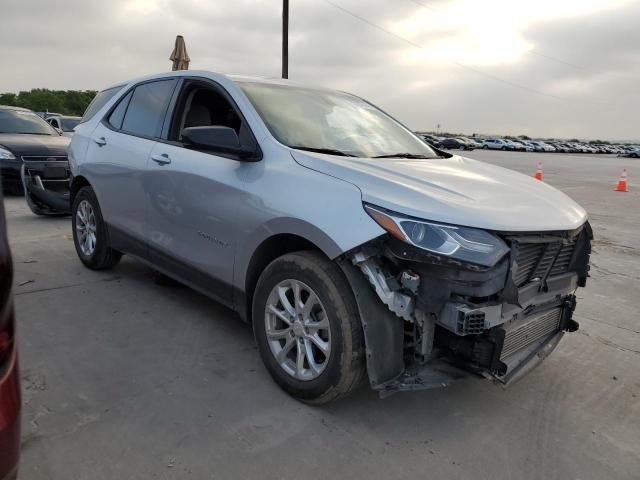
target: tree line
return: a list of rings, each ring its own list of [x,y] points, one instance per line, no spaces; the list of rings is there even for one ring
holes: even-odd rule
[[[86,90],[82,91],[74,90],[52,90],[39,88],[28,91],[22,91],[18,93],[0,93],[0,105],[16,106],[26,108],[38,112],[56,112],[64,115],[81,116],[97,92],[92,90]]]

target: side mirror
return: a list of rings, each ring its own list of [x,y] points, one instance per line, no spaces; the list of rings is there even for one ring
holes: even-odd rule
[[[55,127],[53,127],[57,132],[59,135],[63,135],[63,131],[59,128]]]
[[[242,158],[254,156],[256,152],[241,146],[239,138],[235,130],[229,127],[221,126],[198,126],[196,127],[189,127],[182,130],[181,135],[185,142],[190,145],[208,150],[221,152],[235,154]]]

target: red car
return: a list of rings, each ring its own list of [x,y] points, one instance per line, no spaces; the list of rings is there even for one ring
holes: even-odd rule
[[[12,294],[13,270],[9,246],[6,234],[6,226],[3,199],[0,191],[0,480],[14,480],[17,476],[20,441],[20,412],[21,404],[17,358],[17,346],[15,340],[15,325]]]

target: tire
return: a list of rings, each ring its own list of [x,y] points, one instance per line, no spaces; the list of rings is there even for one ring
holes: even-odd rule
[[[489,147],[487,145],[483,145],[482,148],[486,150],[488,150]]]
[[[281,256],[268,265],[259,278],[253,297],[252,316],[254,333],[259,351],[266,368],[276,383],[291,396],[306,403],[323,404],[347,395],[360,386],[365,374],[365,356],[364,339],[358,310],[351,288],[339,267],[321,254],[313,251],[303,251]],[[304,323],[301,317],[290,316],[278,292],[278,287],[284,292],[291,312],[296,283],[300,289],[300,298],[306,307],[313,292],[318,300],[308,318],[312,322]],[[313,334],[328,345],[328,355],[324,355],[315,341],[311,341],[309,334]],[[314,369],[310,360],[304,353],[308,344],[312,353]],[[281,337],[267,336],[267,323],[271,332],[277,332]],[[282,316],[293,322],[292,328],[282,320]],[[279,315],[267,310],[269,306],[275,307]],[[328,328],[312,328],[315,322]],[[302,355],[302,369],[296,368]],[[304,325],[309,325],[309,332],[304,332]],[[282,355],[280,360],[275,359],[278,352]],[[304,311],[300,306],[294,313]]]
[[[504,146],[500,148],[502,149],[501,150],[505,151],[508,149]]]
[[[638,156],[638,154],[636,153],[631,153],[630,156],[632,158],[637,158]]]
[[[75,248],[79,258],[86,267],[95,270],[110,269],[118,263],[123,254],[111,248],[107,229],[102,217],[98,201],[92,188],[87,186],[80,189],[76,195],[72,207],[72,231]],[[93,249],[87,248],[91,246],[82,241],[81,232],[87,230],[86,225],[94,225],[88,229],[93,235]],[[82,223],[81,217],[87,218],[87,223]]]

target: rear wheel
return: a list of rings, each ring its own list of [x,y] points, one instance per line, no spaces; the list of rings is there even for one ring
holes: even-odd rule
[[[91,187],[86,186],[80,189],[74,200],[72,208],[72,224],[74,244],[79,258],[86,267],[96,270],[111,268],[117,264],[122,256],[120,252],[112,249],[109,242],[108,234],[95,193]]]
[[[305,402],[319,404],[331,401],[348,394],[359,386],[365,374],[364,342],[359,315],[352,291],[339,267],[321,254],[312,251],[288,254],[275,260],[264,270],[257,283],[253,301],[253,327],[260,354],[268,371],[281,388],[294,397]]]
[[[490,148],[486,145],[483,145],[482,148],[486,150],[486,149]]]

